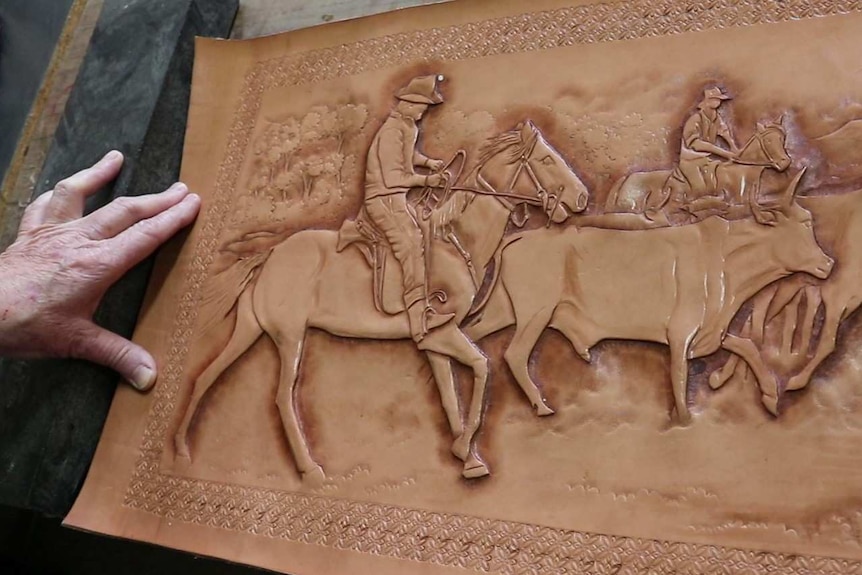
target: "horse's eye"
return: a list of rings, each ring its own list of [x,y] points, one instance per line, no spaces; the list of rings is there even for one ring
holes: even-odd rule
[[[551,156],[547,156],[540,161],[546,166],[550,166],[554,164],[554,160]]]

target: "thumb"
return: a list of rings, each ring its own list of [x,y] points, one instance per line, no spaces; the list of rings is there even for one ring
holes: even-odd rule
[[[150,354],[140,346],[114,333],[104,329],[94,324],[90,324],[80,336],[80,340],[73,346],[72,356],[106,366],[116,371],[135,388],[141,391],[148,390],[154,385],[157,373],[154,360]]]

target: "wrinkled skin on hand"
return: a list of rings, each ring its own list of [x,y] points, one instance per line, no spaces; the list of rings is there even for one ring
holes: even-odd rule
[[[19,358],[63,357],[84,359],[113,368],[137,389],[146,390],[155,384],[157,369],[153,357],[141,347],[94,324],[92,317],[106,290],[126,272],[196,218],[201,200],[179,182],[160,194],[119,198],[83,218],[85,199],[114,179],[122,166],[123,158],[119,152],[111,152],[95,165],[58,183],[53,190],[42,195],[25,210],[16,241],[0,257],[0,355]]]

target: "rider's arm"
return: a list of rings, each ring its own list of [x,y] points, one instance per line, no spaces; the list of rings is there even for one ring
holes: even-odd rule
[[[413,153],[407,148],[404,135],[401,130],[394,128],[384,128],[379,137],[378,154],[384,185],[388,188],[401,188],[422,187],[427,184],[427,176],[418,174],[413,171]]]
[[[690,149],[699,152],[712,154],[727,159],[732,159],[734,154],[703,139],[701,135],[702,131],[701,118],[700,114],[694,114],[686,123],[683,130],[683,139],[686,146]]]
[[[734,152],[738,152],[738,146],[737,146],[731,131],[729,127],[726,123],[721,116],[718,116],[718,128],[717,132],[718,136],[725,140],[730,147]]]

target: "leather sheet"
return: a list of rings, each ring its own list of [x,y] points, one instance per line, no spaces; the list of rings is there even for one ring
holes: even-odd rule
[[[198,41],[181,179],[204,198],[198,222],[162,252],[135,335],[160,361],[159,384],[150,395],[119,389],[85,486],[66,524],[299,575],[371,573],[862,574],[862,456],[862,356],[857,308],[862,300],[862,95],[858,43],[862,25],[862,1],[844,0],[607,2],[478,0],[447,3],[248,41]]]

